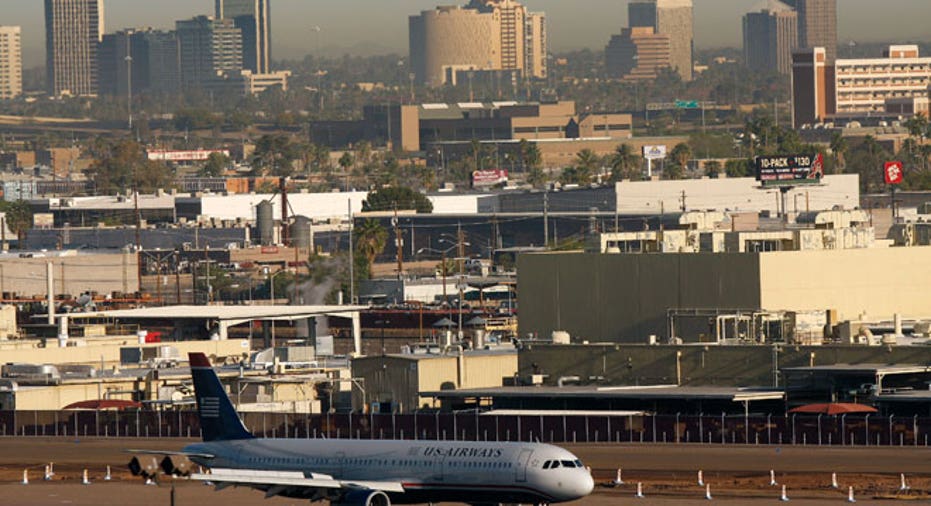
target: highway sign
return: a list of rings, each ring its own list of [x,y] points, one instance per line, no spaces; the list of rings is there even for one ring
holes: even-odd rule
[[[673,103],[675,104],[675,108],[680,109],[697,109],[701,107],[700,102],[695,100],[677,100]]]

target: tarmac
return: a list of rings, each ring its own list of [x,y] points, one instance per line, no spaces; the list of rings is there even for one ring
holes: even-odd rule
[[[664,445],[576,445],[566,446],[592,468],[597,485],[592,495],[569,505],[576,506],[602,506],[622,504],[677,505],[707,504],[706,488],[697,484],[697,472],[702,469],[704,482],[710,486],[713,500],[733,504],[776,504],[783,484],[793,505],[839,504],[847,501],[847,486],[853,486],[858,504],[888,504],[889,499],[931,501],[931,450],[923,447],[861,448],[798,446]],[[0,437],[0,505],[37,505],[108,506],[112,505],[171,506],[172,485],[175,489],[175,506],[221,503],[225,506],[250,505],[260,503],[272,506],[309,504],[305,501],[276,497],[265,500],[262,492],[241,488],[231,488],[216,492],[212,487],[182,479],[163,478],[158,485],[148,486],[128,472],[126,465],[131,457],[125,449],[177,450],[193,440],[179,439],[93,439]],[[43,481],[44,466],[54,462],[54,475],[50,481]],[[622,469],[623,485],[612,486],[618,468]],[[910,489],[900,492],[900,473],[904,473]],[[81,485],[82,470],[87,468],[91,485]],[[642,483],[644,499],[634,498],[637,482]],[[831,489],[831,472],[836,473],[840,489]],[[21,485],[23,469],[28,469],[30,484]],[[103,481],[107,464],[111,467],[112,481]],[[770,470],[774,471],[778,485],[770,486]]]

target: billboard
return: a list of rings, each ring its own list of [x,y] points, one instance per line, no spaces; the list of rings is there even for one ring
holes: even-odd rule
[[[823,155],[819,153],[815,156],[807,155],[792,155],[762,156],[756,158],[756,168],[757,174],[756,179],[766,186],[809,184],[819,183],[824,174],[823,167]]]
[[[147,160],[156,161],[168,161],[172,162],[187,161],[206,161],[211,153],[218,153],[229,157],[230,153],[228,150],[150,150],[146,152]]]
[[[646,145],[642,147],[643,154],[643,158],[650,160],[665,159],[667,155],[667,147],[664,145]]]
[[[903,164],[899,161],[889,161],[884,164],[884,179],[886,184],[894,185],[901,184],[904,178]]]
[[[497,185],[507,183],[508,179],[508,171],[503,169],[489,169],[487,170],[477,170],[472,172],[472,183],[473,187],[488,187]]]

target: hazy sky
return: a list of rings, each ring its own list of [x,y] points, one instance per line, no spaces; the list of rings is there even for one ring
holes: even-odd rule
[[[273,45],[274,58],[296,58],[315,50],[316,38],[311,31],[312,26],[321,26],[320,45],[328,55],[364,48],[367,53],[407,52],[407,16],[440,4],[467,3],[462,0],[272,0]],[[842,42],[852,40],[894,40],[898,41],[931,40],[931,0],[839,0],[839,37]],[[602,48],[611,36],[626,24],[626,0],[524,0],[525,5],[547,14],[551,48],[556,51],[586,47]],[[105,0],[106,31],[135,26],[172,28],[176,19],[212,13],[215,0]],[[743,14],[766,4],[766,0],[695,0],[695,41],[698,48],[730,46],[737,47],[741,44],[740,19]],[[24,32],[24,55],[27,67],[41,65],[44,58],[44,37],[43,2],[39,0],[0,0],[0,25],[22,25]]]

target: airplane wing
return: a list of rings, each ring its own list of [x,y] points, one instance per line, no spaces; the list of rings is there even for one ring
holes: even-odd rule
[[[297,489],[302,491],[302,495],[310,496],[325,495],[328,490],[334,495],[338,495],[340,490],[368,490],[388,492],[405,492],[401,482],[379,481],[339,480],[329,475],[314,473],[305,473],[297,471],[274,471],[247,469],[212,468],[209,473],[196,473],[191,475],[191,479],[212,482],[219,488],[237,485],[248,486],[266,491],[268,497]]]
[[[140,449],[125,449],[125,453],[149,455],[176,456],[183,456],[191,458],[191,457],[207,459],[213,459],[215,456],[211,454],[204,453],[177,451],[156,450]]]

